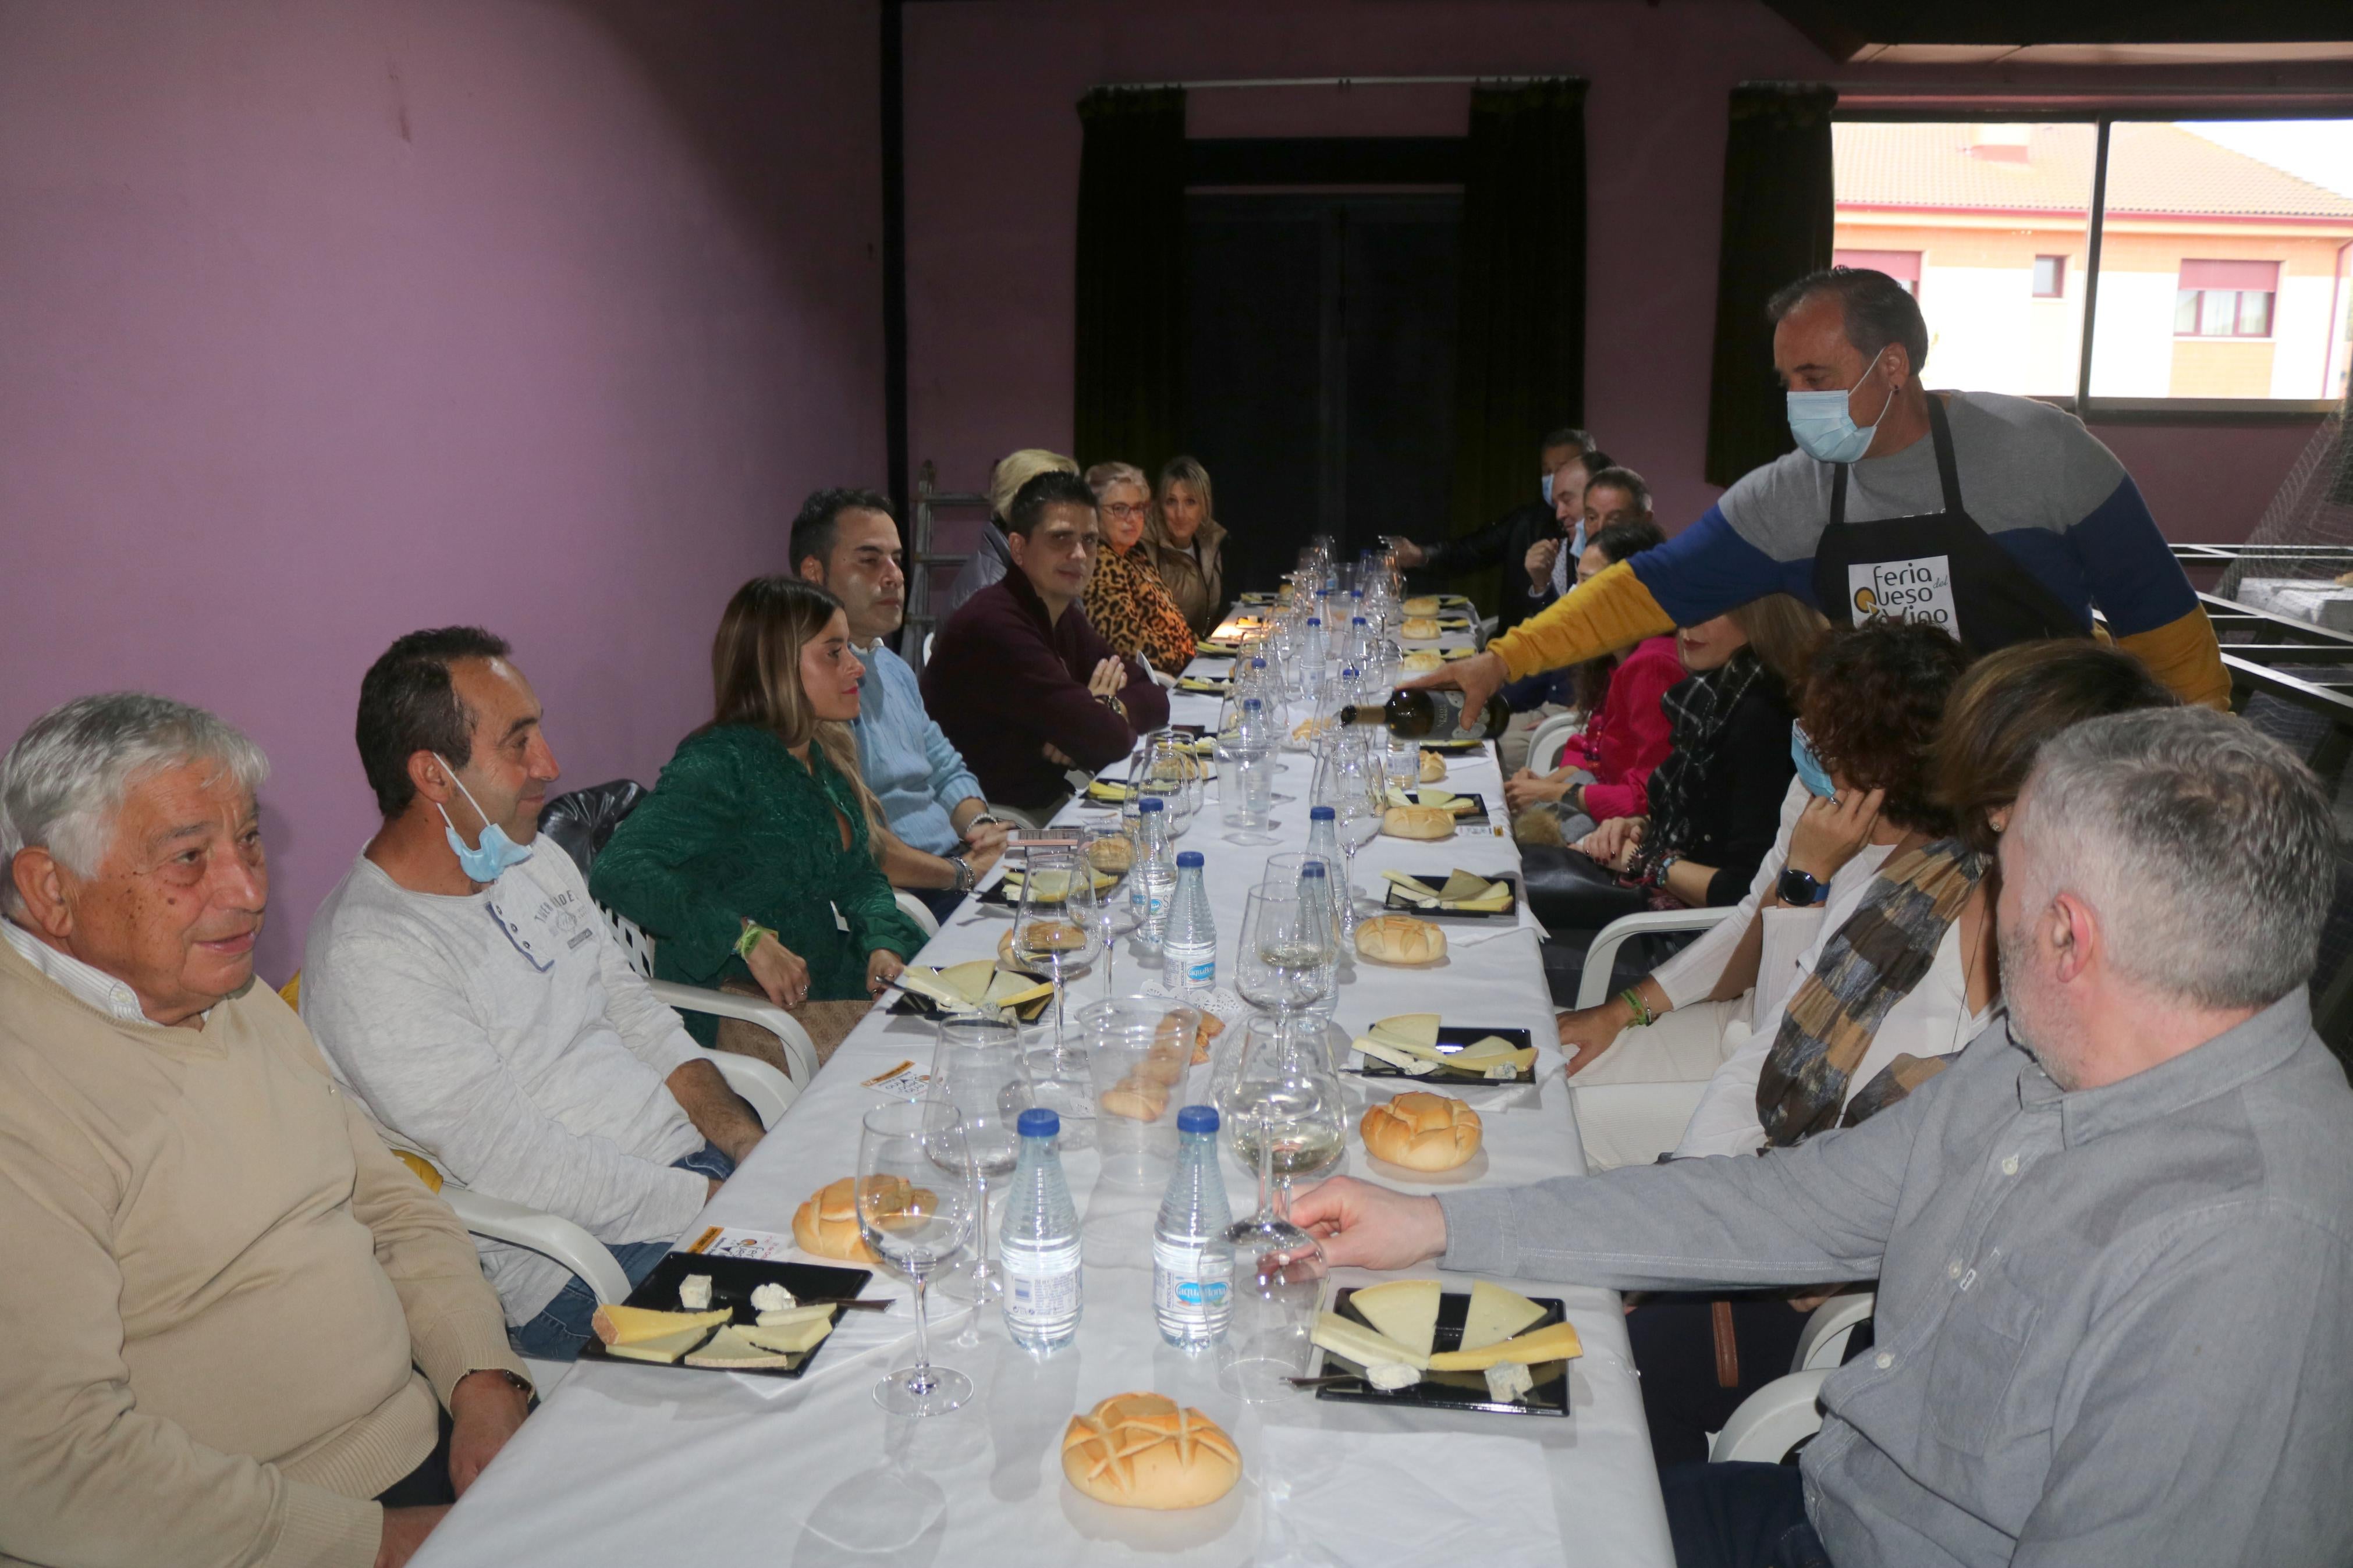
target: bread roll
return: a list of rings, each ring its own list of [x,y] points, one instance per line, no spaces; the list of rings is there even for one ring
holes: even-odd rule
[[[1447,775],[1447,764],[1440,753],[1424,749],[1419,752],[1419,782],[1426,784],[1441,782]]]
[[[854,1177],[843,1177],[827,1185],[797,1208],[792,1223],[795,1239],[803,1250],[817,1256],[869,1264],[880,1262],[861,1238],[856,1204]],[[934,1194],[895,1176],[877,1175],[867,1177],[871,1191],[881,1193],[886,1212],[898,1213],[914,1205],[928,1206],[935,1201]]]
[[[1081,1493],[1109,1505],[1165,1510],[1193,1508],[1213,1503],[1232,1489],[1242,1472],[1239,1453],[1229,1436],[1197,1408],[1180,1408],[1171,1400],[1155,1393],[1136,1392],[1108,1396],[1089,1412],[1072,1416],[1063,1438],[1062,1459],[1066,1478]]]
[[[1441,654],[1436,650],[1424,649],[1409,651],[1402,655],[1401,668],[1409,673],[1426,673],[1442,668],[1446,661]]]
[[[1377,963],[1404,965],[1433,963],[1446,955],[1446,941],[1443,931],[1433,923],[1404,915],[1389,914],[1371,918],[1359,922],[1355,940],[1358,955]]]
[[[1449,807],[1419,805],[1390,806],[1384,812],[1381,831],[1388,836],[1414,840],[1436,840],[1451,837],[1455,830],[1455,815]]]
[[[1439,1172],[1461,1166],[1477,1152],[1482,1136],[1479,1115],[1461,1100],[1432,1092],[1411,1091],[1366,1109],[1359,1130],[1367,1152],[1390,1163],[1416,1171]]]
[[[1124,836],[1092,840],[1087,847],[1086,853],[1089,863],[1096,871],[1114,876],[1124,874],[1132,868],[1134,848],[1132,841]]]
[[[1434,616],[1440,610],[1441,601],[1435,595],[1419,595],[1405,599],[1400,607],[1407,616]]]
[[[1399,627],[1399,636],[1406,640],[1419,640],[1436,639],[1440,635],[1440,626],[1435,619],[1423,616],[1409,616],[1403,620]]]

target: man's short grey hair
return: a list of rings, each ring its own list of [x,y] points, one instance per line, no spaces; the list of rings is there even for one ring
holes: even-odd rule
[[[1123,461],[1108,461],[1094,465],[1085,471],[1084,479],[1099,500],[1108,489],[1116,484],[1128,483],[1143,489],[1149,497],[1151,489],[1150,480],[1140,468]]]
[[[79,877],[93,875],[112,840],[114,821],[131,788],[148,773],[190,762],[216,762],[249,792],[258,792],[269,771],[262,751],[236,728],[206,710],[162,697],[131,691],[74,699],[35,720],[0,761],[0,870],[26,847],[43,847]],[[0,906],[14,913],[22,907],[12,879],[0,875]]]
[[[2011,831],[2025,827],[2040,886],[2018,889],[2037,902],[2071,891],[2093,907],[2118,971],[2134,982],[2211,1009],[2269,1005],[2310,978],[2336,883],[2337,842],[2327,798],[2309,769],[2287,749],[2237,719],[2199,707],[2128,712],[2091,720],[2067,729],[2042,746]]]

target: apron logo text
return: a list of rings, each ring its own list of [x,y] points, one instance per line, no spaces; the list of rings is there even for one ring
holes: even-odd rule
[[[1875,619],[1901,622],[1925,621],[1958,635],[1958,624],[1948,556],[1938,555],[1905,561],[1850,563],[1847,571],[1850,600],[1856,624]]]

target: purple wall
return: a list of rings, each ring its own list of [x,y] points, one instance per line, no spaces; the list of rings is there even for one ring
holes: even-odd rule
[[[358,677],[392,637],[418,626],[479,620],[509,637],[549,710],[549,732],[569,784],[654,774],[680,735],[707,714],[709,639],[725,598],[744,576],[783,565],[783,522],[814,485],[880,482],[882,462],[875,6],[867,0],[698,5],[392,0],[111,0],[106,5],[0,0],[0,746],[57,700],[100,689],[144,687],[213,707],[256,735],[276,764],[264,798],[276,892],[260,967],[275,982],[294,968],[306,920],[375,823],[350,737]]]
[[[1569,74],[1588,78],[1590,231],[1587,418],[1613,453],[1651,479],[1670,525],[1698,515],[1718,492],[1702,479],[1727,93],[1741,79],[1873,79],[1968,89],[2029,78],[1835,65],[1756,0],[1300,0],[1277,5],[1201,0],[996,0],[907,7],[911,453],[934,461],[944,488],[978,489],[996,456],[1018,446],[1068,447],[1071,433],[1072,265],[1080,132],[1072,104],[1090,86],[1125,82],[1340,75]],[[2099,431],[2132,466],[2163,525],[2178,539],[2234,540],[2253,524],[2313,426],[2279,428],[2108,427]],[[1196,90],[1187,105],[1194,136],[1461,134],[1468,121],[1467,87],[1423,86]],[[1137,244],[1173,241],[1178,215],[1137,213]],[[2139,76],[2214,90],[2235,79],[2209,69]],[[2034,79],[2047,87],[2124,79],[2080,71]],[[1247,497],[1220,498],[1229,521],[1248,524]]]

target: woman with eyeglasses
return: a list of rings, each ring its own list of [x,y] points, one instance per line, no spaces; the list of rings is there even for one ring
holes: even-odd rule
[[[1193,630],[1140,545],[1153,508],[1149,483],[1141,469],[1123,462],[1106,462],[1088,469],[1084,478],[1097,498],[1103,542],[1082,600],[1086,617],[1098,634],[1118,653],[1141,655],[1153,668],[1170,677],[1179,673],[1193,658],[1196,640]]]

